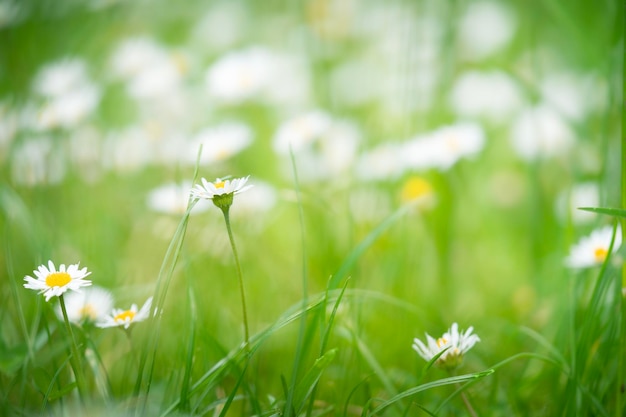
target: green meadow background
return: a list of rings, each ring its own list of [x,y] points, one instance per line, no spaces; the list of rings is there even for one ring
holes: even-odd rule
[[[624,4],[616,1],[434,1],[140,1],[0,0],[0,414],[9,416],[64,415],[448,416],[471,415],[460,393],[480,416],[620,416],[624,414],[625,350],[622,310],[622,251],[615,252],[604,264],[576,270],[564,264],[573,244],[599,227],[615,224],[624,215],[589,214],[581,220],[572,200],[577,184],[590,184],[597,191],[585,206],[624,208],[621,188],[623,117]],[[75,325],[91,394],[80,403],[68,362],[69,340],[55,312],[58,298],[49,300],[23,287],[23,278],[48,260],[87,267],[94,284],[112,291],[117,308],[140,304],[154,294],[160,317],[131,325],[132,332]],[[167,183],[249,175],[253,189],[235,196],[231,221],[243,273],[252,349],[244,349],[241,304],[235,265],[221,211],[209,203],[202,212],[157,211],[150,202],[151,192]],[[231,53],[262,47],[280,56],[286,66],[262,91],[230,99],[216,96],[207,85],[207,71]],[[388,160],[374,151],[468,121],[482,129],[484,145],[447,166],[404,166],[401,151]],[[45,66],[79,58],[96,97],[66,119],[45,113],[51,98],[38,92],[37,78]],[[336,123],[348,122],[353,139],[347,150],[332,139],[282,153],[276,149],[276,134],[289,118],[317,109]],[[472,326],[481,340],[467,353],[455,376],[423,360],[411,347],[414,338],[439,337],[455,322],[463,329]],[[135,86],[112,68],[115,52],[128,39],[145,39],[174,70]],[[219,153],[204,144],[197,164],[199,131],[233,121],[248,127],[251,140],[240,150]],[[530,108],[549,108],[558,122],[532,125],[529,137],[547,141],[529,156],[514,143],[520,116]],[[408,181],[417,177],[429,185],[427,196],[410,203],[401,196]],[[477,85],[462,91],[459,82],[466,74],[485,75]],[[243,197],[261,187],[269,192],[258,202]],[[471,21],[467,16],[475,10],[488,10]]]

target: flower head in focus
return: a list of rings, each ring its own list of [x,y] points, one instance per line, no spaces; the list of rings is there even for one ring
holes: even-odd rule
[[[96,323],[96,326],[101,328],[116,327],[122,326],[127,330],[131,324],[145,320],[149,317],[152,301],[152,297],[150,297],[139,310],[137,304],[132,304],[130,308],[126,310],[122,309],[113,309],[111,313],[107,315],[100,321]]]
[[[113,307],[113,298],[111,292],[101,287],[93,286],[81,292],[74,292],[67,295],[65,302],[69,321],[75,323],[92,322],[96,322],[104,318],[105,315],[110,312]],[[60,305],[56,312],[59,318],[63,319]]]
[[[588,236],[584,237],[570,249],[569,255],[565,261],[566,265],[573,268],[582,268],[595,266],[603,263],[609,253],[609,249],[614,229],[610,226],[606,226],[593,232]],[[612,251],[614,252],[618,250],[622,242],[620,228],[616,233],[615,240]]]
[[[191,196],[195,199],[210,199],[218,207],[223,210],[228,209],[232,204],[234,195],[245,191],[253,186],[249,184],[245,185],[249,178],[249,176],[230,180],[224,180],[217,178],[214,182],[210,182],[203,178],[201,180],[202,184],[196,184],[191,191]]]
[[[471,349],[480,339],[476,334],[472,334],[473,328],[471,326],[464,332],[459,332],[457,323],[453,323],[450,329],[439,338],[435,339],[426,333],[427,345],[417,338],[414,339],[413,348],[419,355],[427,361],[429,361],[442,352],[443,352],[435,362],[437,365],[450,370],[456,368],[462,361],[465,353]]]
[[[46,301],[55,296],[60,296],[68,290],[80,292],[80,287],[88,286],[92,284],[90,280],[83,279],[92,273],[85,268],[79,269],[79,264],[71,264],[66,268],[65,264],[60,264],[58,272],[54,264],[50,259],[47,267],[44,265],[39,266],[34,272],[36,279],[30,276],[25,276],[25,288],[36,290],[44,294]]]

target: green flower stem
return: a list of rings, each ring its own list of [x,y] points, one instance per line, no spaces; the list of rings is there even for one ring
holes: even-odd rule
[[[219,208],[221,208],[223,213],[234,257],[236,265],[237,273],[242,304],[243,318],[245,337],[245,343],[246,349],[249,349],[249,330],[247,316],[247,312],[244,288],[243,278],[241,268],[235,243],[233,235],[231,228],[229,214],[229,206],[223,206]]]
[[[61,308],[67,332],[71,340],[70,346],[71,352],[70,362],[73,369],[80,398],[83,403],[85,401],[87,393],[85,382],[81,364],[81,358],[77,344],[68,317],[64,300],[63,293],[59,297]]]

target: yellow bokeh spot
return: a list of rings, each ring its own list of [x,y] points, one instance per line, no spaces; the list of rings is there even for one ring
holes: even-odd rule
[[[606,259],[608,252],[605,248],[596,248],[594,251],[594,256],[597,262],[602,262]]]
[[[61,287],[67,285],[71,280],[71,276],[66,272],[54,272],[47,276],[45,281],[47,286],[52,287]]]
[[[213,185],[217,188],[224,188],[225,184],[225,182],[223,181],[219,181],[221,182],[217,182]]]
[[[401,198],[403,202],[409,202],[419,198],[427,196],[432,194],[433,190],[432,186],[428,181],[421,177],[412,177],[406,181],[402,188],[401,194]]]
[[[135,314],[136,313],[130,310],[127,310],[115,316],[114,319],[117,322],[121,322],[132,321],[134,318]]]

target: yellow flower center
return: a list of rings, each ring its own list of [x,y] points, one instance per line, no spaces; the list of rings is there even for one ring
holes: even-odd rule
[[[401,197],[402,201],[407,202],[414,200],[418,198],[426,196],[432,193],[432,187],[430,183],[424,179],[420,177],[412,177],[405,183],[402,189],[401,193]]]
[[[66,272],[54,272],[47,276],[45,281],[47,286],[52,287],[61,287],[67,285],[72,280],[70,275]]]
[[[94,305],[87,304],[80,309],[79,314],[80,312],[80,317],[83,318],[91,320],[95,320],[97,317],[96,309],[92,306]]]
[[[224,188],[225,184],[225,182],[223,181],[218,182],[214,183],[214,186],[217,188]]]
[[[134,318],[135,314],[136,313],[130,310],[127,310],[115,316],[114,319],[117,322],[121,322],[132,321]]]
[[[604,248],[596,248],[594,251],[594,256],[596,261],[598,262],[602,262],[605,260],[608,253],[608,252],[609,251]]]
[[[438,347],[440,348],[446,345],[447,344],[447,340],[444,338],[438,338],[436,342]]]

